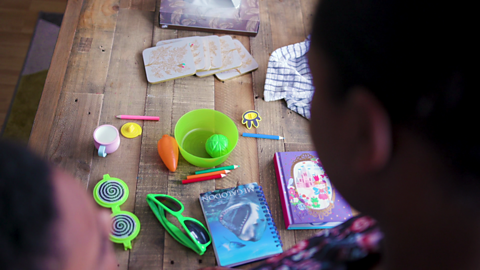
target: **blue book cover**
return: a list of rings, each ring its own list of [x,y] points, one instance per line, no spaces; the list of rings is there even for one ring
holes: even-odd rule
[[[266,201],[261,187],[256,182],[236,187],[212,191],[200,194],[200,201],[207,225],[212,237],[212,242],[218,265],[232,267],[267,258],[283,252],[280,238]]]

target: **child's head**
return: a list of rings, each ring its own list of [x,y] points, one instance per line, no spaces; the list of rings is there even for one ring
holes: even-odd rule
[[[440,158],[445,165],[464,180],[480,177],[480,129],[476,128],[478,109],[477,93],[480,88],[473,77],[477,72],[479,44],[475,34],[478,23],[474,23],[476,9],[465,0],[452,2],[400,0],[391,1],[375,0],[322,0],[314,20],[311,47],[308,56],[316,91],[312,104],[311,134],[323,165],[341,191],[348,186],[350,169],[360,172],[378,172],[386,168],[402,149],[400,135],[408,133],[416,139],[425,141],[424,146]],[[473,183],[467,180],[462,183],[468,190]],[[415,150],[411,152],[412,157],[416,155]]]
[[[108,211],[100,212],[93,199],[85,190],[74,177],[56,168],[51,167],[25,148],[0,140],[0,264],[2,269],[116,269],[117,265],[112,245],[109,239],[111,220]]]

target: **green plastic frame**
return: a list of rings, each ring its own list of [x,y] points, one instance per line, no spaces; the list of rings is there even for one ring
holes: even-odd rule
[[[115,243],[123,244],[125,250],[132,248],[131,240],[132,242],[140,232],[140,222],[138,218],[133,213],[126,211],[120,210],[120,206],[128,199],[129,194],[129,190],[127,184],[122,180],[118,178],[110,177],[109,173],[103,176],[103,179],[96,184],[93,191],[93,195],[96,202],[101,206],[107,208],[111,208],[112,212],[112,220],[121,215],[125,215],[133,219],[135,223],[135,227],[133,233],[126,237],[117,237],[110,233],[110,240]],[[99,189],[106,181],[110,181],[118,183],[123,189],[123,195],[115,201],[110,202],[106,202],[99,193]]]
[[[211,243],[211,236],[208,230],[201,222],[196,219],[188,217],[184,217],[182,214],[184,210],[184,205],[177,199],[171,196],[164,194],[148,194],[146,198],[147,202],[155,215],[160,222],[169,234],[177,241],[183,245],[191,249],[200,255],[204,254],[207,248]],[[209,239],[208,243],[202,244],[197,241],[186,226],[184,221],[187,220],[194,222],[202,227],[208,235]],[[180,210],[176,212],[171,210],[162,203],[155,198],[160,196],[169,198],[177,202],[181,206]],[[164,211],[166,211],[173,216],[178,219],[179,223],[183,226],[185,233],[167,219]],[[189,237],[184,234],[186,233]]]

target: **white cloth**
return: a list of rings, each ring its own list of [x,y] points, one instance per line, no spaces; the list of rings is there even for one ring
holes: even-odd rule
[[[264,97],[265,101],[269,101],[285,99],[288,108],[309,119],[310,119],[310,106],[314,91],[310,70],[307,61],[306,56],[310,43],[309,37],[303,42],[290,45],[277,49],[271,54],[268,65],[264,90]]]

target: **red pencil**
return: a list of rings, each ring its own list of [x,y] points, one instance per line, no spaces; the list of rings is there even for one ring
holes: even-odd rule
[[[208,173],[200,174],[196,174],[187,176],[187,179],[193,179],[205,177],[217,175],[224,174],[226,174],[230,172],[230,170],[223,170],[221,171]]]
[[[203,181],[216,179],[225,177],[227,175],[225,174],[220,174],[216,175],[204,177],[192,179],[188,179],[182,180],[182,184],[186,184],[191,183]]]

